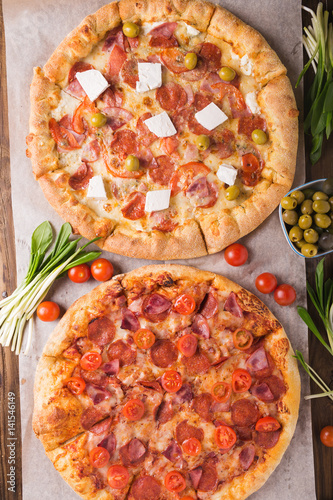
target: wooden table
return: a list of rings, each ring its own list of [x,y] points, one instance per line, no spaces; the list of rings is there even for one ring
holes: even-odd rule
[[[0,345],[0,402],[1,406],[0,421],[0,446],[1,450],[0,473],[0,500],[22,500],[22,494],[20,411],[19,395],[20,391],[19,382],[18,357],[11,353],[8,348],[3,350]],[[2,4],[0,0],[0,111],[1,115],[0,124],[0,258],[2,265],[2,271],[0,275],[0,297],[10,293],[16,288],[16,273],[14,231],[12,218],[9,148],[8,113],[6,82],[5,43],[3,25]],[[312,401],[312,408],[313,449],[314,453],[317,500],[333,500],[333,449],[326,448],[320,444],[319,435],[321,428],[327,425],[333,425],[333,405],[327,397]],[[7,487],[8,461],[8,393],[15,393],[15,409],[15,452],[16,484],[15,493],[8,491]],[[310,363],[333,390],[333,362],[329,354],[314,337],[311,333],[309,337]],[[321,159],[313,168],[309,162],[310,139],[306,136],[306,181],[333,176],[333,140],[325,144]],[[308,260],[306,266],[307,278],[314,286],[314,272],[318,259]],[[333,275],[333,254],[325,259],[325,268],[327,275]],[[318,0],[303,0],[303,4],[315,10],[318,4]],[[324,7],[332,13],[333,7],[333,0],[325,0]],[[305,81],[305,90],[309,87],[313,73],[309,71]],[[303,12],[303,24],[308,26],[310,18],[309,14]],[[313,383],[311,392],[317,392],[317,387]],[[309,303],[309,311],[313,314],[313,308]]]

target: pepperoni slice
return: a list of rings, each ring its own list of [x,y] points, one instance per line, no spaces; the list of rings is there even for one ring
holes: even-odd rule
[[[108,76],[113,77],[118,77],[122,68],[122,67],[125,62],[127,58],[127,56],[125,52],[119,45],[115,44],[114,44],[110,52],[110,54],[108,62]]]
[[[114,359],[119,359],[120,362],[120,366],[126,366],[131,364],[135,362],[136,358],[136,350],[134,350],[127,344],[123,340],[118,340],[115,342],[111,343],[107,350],[107,354],[110,361]]]
[[[228,98],[233,118],[238,118],[244,116],[250,116],[251,112],[248,110],[242,94],[239,89],[229,83],[219,82],[211,85],[213,90],[218,89],[220,93],[220,97],[221,101],[226,95]]]
[[[137,151],[137,138],[136,133],[130,130],[127,129],[118,131],[114,134],[114,138],[111,144],[111,148],[113,153],[117,154],[121,160],[124,160],[128,155],[133,154],[135,155]]]
[[[82,415],[81,416],[81,426],[82,424],[83,429],[88,430],[104,417],[105,415],[101,409],[92,406],[83,411]]]
[[[162,155],[155,158],[159,168],[154,168],[149,170],[149,176],[153,182],[159,185],[168,186],[173,174],[175,170],[174,164],[169,157],[165,155]]]
[[[177,425],[175,433],[177,442],[181,445],[182,445],[184,441],[185,441],[192,438],[196,438],[199,442],[203,440],[204,438],[204,431],[200,428],[194,426],[187,423],[189,421],[185,420],[184,420]]]
[[[82,162],[77,171],[70,177],[68,182],[70,187],[74,190],[78,190],[87,188],[89,181],[93,176],[93,171],[89,164]]]
[[[209,292],[205,297],[201,305],[200,309],[200,313],[204,318],[209,319],[213,317],[218,311],[218,303],[213,293]]]
[[[233,403],[231,407],[231,418],[235,425],[240,426],[249,426],[257,422],[259,418],[259,412],[256,406],[252,402],[247,399],[241,399]]]
[[[102,435],[108,432],[110,428],[112,420],[111,417],[109,417],[101,422],[94,425],[89,431],[96,435]]]
[[[170,181],[170,186],[172,191],[171,194],[173,196],[177,194],[182,190],[186,191],[192,181],[196,176],[201,175],[206,176],[211,172],[210,168],[203,163],[197,162],[190,162],[181,166],[173,175]]]
[[[217,71],[220,67],[221,69],[221,58],[222,54],[220,48],[214,44],[207,42],[204,42],[200,51],[200,56],[204,58],[207,62],[207,71],[212,72]]]
[[[127,84],[134,89],[136,89],[136,84],[139,80],[138,71],[138,63],[136,59],[130,59],[126,61],[122,67],[121,74],[123,81]]]
[[[185,55],[186,55],[183,51],[178,48],[172,47],[173,48],[168,48],[162,51],[161,58],[164,65],[172,72],[176,74],[187,72],[188,70],[185,65]]]
[[[163,36],[167,38],[170,38],[176,29],[177,27],[177,22],[167,22],[159,25],[149,31],[149,35],[152,36]]]
[[[68,83],[70,83],[75,79],[76,75],[76,73],[80,72],[84,72],[88,70],[94,69],[94,66],[90,64],[83,61],[79,61],[75,63],[71,68],[68,75]]]
[[[115,335],[115,327],[112,321],[106,316],[103,316],[92,320],[88,325],[88,338],[94,343],[100,346],[104,346],[112,341]]]
[[[183,357],[182,360],[187,370],[187,374],[191,376],[202,375],[208,371],[210,367],[210,362],[207,356],[199,350],[191,357]]]
[[[192,409],[202,418],[206,421],[211,421],[211,419],[210,408],[213,402],[213,399],[210,393],[201,393],[193,399],[192,405]]]
[[[146,475],[138,478],[132,483],[131,493],[135,500],[159,500],[161,492],[161,487],[157,480],[150,476]]]
[[[156,420],[161,424],[163,424],[169,421],[173,418],[174,414],[173,408],[171,402],[169,401],[162,401],[160,405],[158,407],[155,414],[155,420]]]
[[[163,110],[169,111],[173,110],[180,109],[187,103],[187,94],[185,90],[178,84],[174,82],[170,82],[164,85],[163,85],[157,89],[156,94],[156,98]]]
[[[136,191],[130,194],[126,199],[126,203],[121,210],[124,217],[131,220],[137,220],[141,218],[145,215],[145,202],[146,198],[144,194],[140,192]]]
[[[267,449],[273,448],[277,443],[279,439],[281,431],[279,430],[275,430],[277,431],[267,432],[256,432],[255,435],[255,442],[260,446]]]
[[[137,123],[136,128],[138,135],[138,141],[145,147],[147,147],[151,145],[157,138],[157,136],[152,132],[147,127],[144,122],[148,119],[152,117],[152,113],[148,112],[146,113],[145,113],[138,119]]]
[[[266,124],[265,120],[261,117],[257,115],[253,115],[251,116],[244,116],[239,119],[238,128],[238,133],[246,135],[249,139],[251,139],[251,135],[254,130],[259,129],[265,131],[266,129]]]
[[[84,380],[86,382],[93,384],[98,387],[105,388],[106,388],[109,382],[109,380],[107,376],[104,372],[105,371],[98,370],[90,371],[81,369],[81,376]]]
[[[200,80],[204,77],[207,72],[207,66],[208,68],[207,60],[199,56],[198,55],[198,59],[196,67],[192,70],[184,72],[179,74],[180,78],[187,81],[196,81]]]
[[[193,111],[194,110],[185,108],[176,113],[173,113],[171,117],[178,134],[178,138],[183,133],[188,125],[188,121],[190,117],[193,113]]]
[[[216,487],[218,482],[218,478],[216,470],[216,468],[213,464],[208,462],[202,466],[202,472],[198,486],[197,490],[201,491],[206,492],[214,490]]]
[[[168,315],[171,308],[172,304],[167,298],[160,294],[155,293],[150,295],[145,298],[142,306],[142,310],[143,314],[149,321],[154,322],[160,322],[165,320]]]
[[[248,153],[242,156],[242,168],[240,174],[241,179],[244,185],[252,187],[256,185],[260,178],[261,171],[263,166],[255,155],[251,153]]]
[[[151,348],[150,354],[153,363],[157,366],[162,368],[166,368],[170,366],[177,361],[178,353],[176,348],[173,343],[169,340],[157,340]]]

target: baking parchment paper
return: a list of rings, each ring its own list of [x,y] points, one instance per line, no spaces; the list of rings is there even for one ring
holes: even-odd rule
[[[25,137],[28,133],[29,105],[29,88],[33,66],[42,66],[62,39],[87,15],[98,9],[104,2],[100,0],[8,0],[3,0],[6,41],[12,194],[16,242],[18,282],[24,277],[28,265],[30,238],[35,227],[44,220],[49,220],[58,231],[62,222],[59,217],[48,204],[32,174],[30,162],[25,155]],[[297,289],[297,304],[305,304],[305,271],[304,260],[296,255],[288,248],[280,227],[276,210],[255,232],[242,239],[249,251],[249,262],[238,269],[230,266],[223,260],[223,252],[211,256],[178,262],[225,275],[255,293],[254,278],[262,272],[269,271],[276,274],[280,283],[285,282],[292,284]],[[34,375],[37,363],[48,337],[55,325],[36,321],[33,346],[28,356],[20,355],[21,405],[21,414],[23,449],[23,500],[35,500],[41,497],[45,500],[73,500],[79,498],[62,479],[46,457],[42,446],[33,433],[31,425],[33,406],[33,389]],[[288,68],[288,74],[294,86],[302,66],[301,23],[301,0],[225,0],[220,3],[261,32]],[[275,500],[280,497],[289,500],[315,500],[314,485],[314,474],[311,433],[310,406],[302,397],[300,414],[295,435],[279,466],[262,488],[251,496],[251,500]],[[298,317],[295,304],[284,308],[277,305],[272,296],[258,294],[284,326],[294,348],[307,353],[307,329]],[[92,280],[82,285],[75,285],[63,278],[53,287],[50,297],[61,305],[64,310],[77,298],[92,289],[97,284]],[[108,254],[114,265],[116,273],[129,271],[152,262]],[[302,140],[299,147],[295,185],[300,184],[304,179],[304,150]],[[302,396],[310,391],[308,381],[302,372]],[[297,96],[299,109],[302,107],[302,93],[299,89]]]

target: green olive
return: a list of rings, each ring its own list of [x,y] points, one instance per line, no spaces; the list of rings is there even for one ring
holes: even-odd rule
[[[319,239],[319,247],[326,251],[333,249],[333,234],[331,234],[326,232],[322,234]]]
[[[306,241],[303,239],[299,240],[301,241],[294,242],[294,245],[299,249],[301,249],[304,244],[306,244]]]
[[[268,138],[267,139],[267,135],[263,130],[259,129],[254,129],[251,135],[253,142],[259,145],[262,145],[266,143]]]
[[[139,160],[136,156],[132,155],[128,155],[125,161],[125,168],[129,171],[135,171],[139,170]]]
[[[303,190],[303,194],[304,194],[306,199],[311,199],[315,192],[315,190],[310,188],[307,188]]]
[[[299,227],[304,230],[310,228],[312,224],[312,217],[309,215],[305,214],[300,217],[298,223]]]
[[[196,67],[198,59],[196,53],[192,52],[193,53],[187,53],[184,60],[185,67],[189,70],[193,70]]]
[[[320,214],[326,213],[330,211],[330,205],[328,201],[322,200],[317,200],[313,202],[313,210],[317,213],[322,213]]]
[[[318,251],[318,246],[310,243],[307,243],[301,247],[301,253],[306,257],[312,257],[316,255]]]
[[[324,200],[324,201],[328,200],[328,195],[325,193],[321,191],[318,191],[314,193],[312,197],[313,201],[320,200]]]
[[[230,82],[231,81],[236,77],[236,73],[234,69],[226,66],[224,66],[219,70],[218,74],[222,80]]]
[[[326,229],[330,226],[332,222],[330,217],[328,215],[324,214],[315,214],[314,217],[315,224],[321,228]]]
[[[327,178],[323,183],[322,187],[322,191],[328,195],[331,196],[333,195],[333,178]]]
[[[289,232],[289,237],[292,242],[296,242],[301,240],[303,237],[303,233],[302,229],[298,226],[294,225]]]
[[[210,138],[206,135],[200,135],[196,137],[196,144],[198,149],[202,151],[206,150],[209,147],[210,143]]]
[[[283,220],[286,224],[291,225],[293,226],[297,224],[298,220],[298,215],[296,211],[292,210],[285,210],[282,215]]]
[[[299,190],[296,190],[290,194],[290,196],[296,199],[298,205],[302,204],[305,198],[305,196],[303,192]]]
[[[309,228],[304,231],[304,238],[307,243],[315,243],[318,241],[319,237],[318,233],[313,228]]]
[[[229,201],[235,200],[239,195],[240,193],[240,190],[238,186],[234,185],[230,186],[226,189],[225,198]]]
[[[90,119],[92,126],[99,128],[103,127],[106,123],[107,122],[107,118],[104,114],[99,112],[92,115],[91,115]]]
[[[307,199],[303,201],[301,205],[301,212],[302,214],[306,214],[311,215],[313,212],[313,204],[312,200],[308,199]]]
[[[290,196],[287,196],[282,198],[281,203],[282,208],[289,210],[293,210],[297,206],[297,202],[295,198],[291,198]]]
[[[130,38],[134,38],[138,36],[140,29],[140,27],[134,23],[130,22],[125,22],[122,29],[125,36]]]

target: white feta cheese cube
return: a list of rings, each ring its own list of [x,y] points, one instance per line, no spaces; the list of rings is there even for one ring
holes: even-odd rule
[[[221,164],[216,174],[220,181],[225,183],[229,185],[234,185],[237,175],[238,170],[231,165],[229,164]]]
[[[109,87],[109,83],[99,71],[94,69],[76,73],[76,77],[79,82],[89,98],[93,102]]]
[[[136,92],[145,92],[161,87],[162,83],[162,68],[160,63],[142,63],[138,62],[138,72],[139,80],[136,84]]]
[[[248,76],[251,75],[252,71],[252,64],[247,54],[245,54],[240,60],[240,65],[243,73]]]
[[[145,211],[147,212],[160,211],[168,208],[169,206],[171,191],[169,188],[164,190],[148,191],[146,195]]]
[[[228,120],[228,116],[214,103],[210,103],[210,104],[195,114],[196,120],[204,127],[210,131],[217,127],[219,125]]]
[[[191,37],[195,36],[200,34],[201,32],[192,26],[187,24],[186,26],[187,30],[187,34]]]
[[[256,96],[256,92],[250,92],[245,96],[245,100],[246,104],[249,108],[253,114],[260,114],[261,112],[260,108],[258,104]]]
[[[148,119],[144,121],[149,130],[159,137],[161,138],[170,136],[175,135],[177,131],[172,122],[168,114],[165,111]]]
[[[97,200],[105,200],[108,198],[107,197],[102,176],[101,175],[97,175],[93,177],[92,177],[89,182],[87,194],[87,198],[91,198]]]

